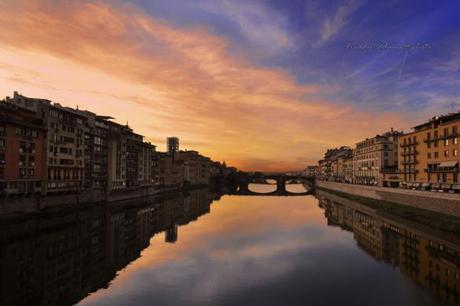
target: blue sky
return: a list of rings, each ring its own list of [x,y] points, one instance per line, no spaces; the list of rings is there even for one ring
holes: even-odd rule
[[[330,87],[328,98],[343,103],[352,103],[364,108],[378,111],[392,109],[405,112],[419,111],[422,116],[430,115],[433,111],[450,112],[452,102],[455,109],[460,109],[460,2],[456,1],[285,1],[200,1],[160,0],[156,1],[140,1],[139,5],[150,14],[158,16],[182,27],[203,27],[230,40],[232,52],[241,53],[259,65],[284,69],[292,73],[300,83],[315,83]],[[356,46],[362,44],[372,45],[381,44],[406,47],[398,50],[381,47],[372,49],[346,48],[350,45]],[[413,49],[406,49],[410,44]]]

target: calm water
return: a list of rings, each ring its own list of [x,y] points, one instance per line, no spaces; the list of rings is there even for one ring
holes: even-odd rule
[[[129,203],[129,206],[101,207],[76,213],[36,218],[1,226],[0,305],[148,305],[406,305],[458,305],[460,250],[458,237],[438,232],[385,215],[349,201],[321,192],[313,196],[280,197],[262,196],[221,196],[200,189],[180,198],[153,200],[148,203]],[[253,191],[270,192],[276,187],[268,185],[251,185]],[[299,192],[305,191],[301,185],[290,185],[290,191]]]

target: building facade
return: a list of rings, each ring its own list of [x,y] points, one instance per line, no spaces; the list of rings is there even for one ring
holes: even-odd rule
[[[107,190],[108,180],[108,147],[109,125],[108,119],[111,117],[103,117],[87,111],[81,111],[80,113],[86,117],[85,126],[84,157],[85,161],[84,184],[84,189],[88,189]]]
[[[36,118],[34,112],[22,109],[10,103],[0,102],[0,194],[15,194],[42,193],[46,176],[46,130],[41,119]]]
[[[183,173],[184,182],[188,184],[195,185],[199,185],[208,184],[210,177],[210,173],[212,165],[210,158],[201,155],[196,151],[180,151],[179,158],[183,163]]]
[[[381,135],[377,135],[373,138],[369,138],[357,143],[355,148],[353,151],[353,183],[357,184],[374,185],[384,185],[382,172],[391,169],[396,169],[398,164],[398,138],[402,133],[392,130]]]
[[[79,112],[44,99],[36,99],[23,96],[15,92],[13,98],[6,98],[5,101],[21,108],[26,109],[34,113],[37,119],[42,119],[47,132],[47,165],[48,174],[45,186],[45,192],[49,193],[60,192],[70,192],[77,191],[83,188],[84,172],[84,133],[86,117]]]
[[[161,187],[168,188],[177,188],[182,186],[184,180],[183,173],[183,161],[179,160],[174,160],[169,154],[162,152],[154,152],[154,163],[158,165],[156,184]]]
[[[108,123],[108,137],[107,141],[108,159],[108,179],[107,190],[110,191],[123,189],[127,187],[127,172],[126,168],[127,150],[127,133],[128,135],[127,127],[110,121]]]
[[[436,117],[423,124],[414,127],[412,132],[406,134],[399,138],[399,144],[400,155],[399,166],[399,177],[402,185],[406,185],[410,187],[425,187],[429,185],[433,188],[446,189],[460,189],[459,185],[459,152],[460,148],[458,139],[459,137],[458,132],[460,125],[460,113],[454,113],[452,114]]]

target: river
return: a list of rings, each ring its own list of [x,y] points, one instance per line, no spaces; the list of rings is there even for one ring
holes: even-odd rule
[[[109,207],[94,207],[70,213],[37,216],[14,222],[2,222],[1,231],[0,305],[79,305],[83,306],[170,305],[315,305],[459,305],[460,240],[457,235],[441,232],[376,211],[360,204],[320,191],[314,196],[239,196],[221,195],[204,189],[192,191],[184,196],[116,204]],[[260,192],[270,192],[271,185],[251,185],[251,189]],[[289,191],[304,192],[302,185],[288,185]]]

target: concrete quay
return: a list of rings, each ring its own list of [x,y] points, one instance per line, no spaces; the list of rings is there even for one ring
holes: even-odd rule
[[[379,187],[358,185],[316,180],[315,184],[317,188],[334,191],[357,196],[390,202],[398,204],[426,210],[458,217],[460,217],[460,194],[454,194],[434,192],[402,189],[385,187]]]

